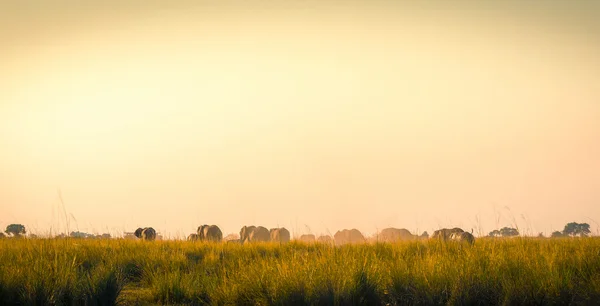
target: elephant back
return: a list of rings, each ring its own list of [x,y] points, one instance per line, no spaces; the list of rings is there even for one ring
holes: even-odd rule
[[[274,228],[270,230],[270,240],[273,242],[285,243],[290,241],[290,235],[289,231],[285,228],[281,227],[283,228]]]
[[[310,243],[312,243],[316,241],[316,239],[315,235],[311,234],[303,234],[305,235],[301,235],[299,240],[303,242]]]
[[[141,239],[142,237],[142,233],[144,229],[145,228],[137,228],[134,232],[134,236]]]
[[[348,234],[346,229],[340,231],[338,231],[334,234],[334,238],[336,246],[337,245],[342,245],[348,243]]]
[[[350,230],[344,229],[344,230],[336,232],[334,236],[334,238],[336,245],[341,245],[351,243],[358,243],[365,242],[365,239],[361,232],[356,229],[352,229]]]
[[[362,243],[366,241],[365,237],[362,234],[359,230],[355,229],[351,229],[350,232],[350,242],[353,243]]]
[[[448,233],[448,229],[441,229],[434,231],[434,232],[431,237],[432,239],[447,240],[449,235]]]
[[[470,233],[466,232],[455,232],[450,235],[450,239],[453,240],[461,242],[466,242],[470,244],[473,244],[475,240],[474,236]]]
[[[331,236],[327,235],[322,235],[317,238],[317,242],[322,243],[328,243],[326,244],[332,243],[333,240]]]
[[[209,241],[218,242],[222,241],[223,237],[223,236],[222,232],[218,226],[214,225],[210,225],[210,226],[204,228],[204,236],[205,240]]]
[[[205,236],[205,228],[209,226],[205,224],[198,227],[197,230],[196,234],[198,235],[198,239],[200,240],[204,240]]]
[[[240,230],[240,240],[242,243],[247,242],[248,242],[250,238],[250,234],[253,233],[256,228],[255,226],[243,226]]]
[[[214,225],[208,225],[204,224],[206,225],[199,226],[197,231],[198,239],[204,241],[220,242],[223,238],[223,236],[222,232],[218,226]]]
[[[258,226],[250,234],[250,241],[263,242],[268,242],[270,239],[270,235],[269,230],[264,227],[260,226]]]
[[[415,236],[410,233],[411,232],[406,229],[402,228],[403,229],[393,228],[387,228],[382,230],[378,236],[378,240],[384,242],[392,242],[406,240],[410,240],[415,238]]]
[[[460,228],[454,228],[450,229],[444,228],[439,230],[434,231],[433,236],[432,234],[431,238],[444,240],[445,241],[451,239],[451,235],[456,233],[457,234],[465,232]]]
[[[143,229],[142,234],[143,239],[149,241],[153,241],[155,240],[157,235],[155,230],[152,227],[148,227]]]

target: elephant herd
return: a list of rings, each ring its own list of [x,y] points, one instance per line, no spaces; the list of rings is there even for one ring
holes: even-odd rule
[[[227,240],[231,243],[274,242],[285,243],[291,240],[290,232],[284,227],[268,229],[262,226],[252,226],[241,227],[239,234],[239,239]],[[314,242],[339,245],[369,242],[358,229],[345,229],[336,232],[333,237],[326,235],[317,236],[310,234],[301,235],[298,240],[302,242],[310,243]],[[414,235],[406,229],[390,228],[385,228],[376,237],[376,242],[392,242],[412,240],[428,239],[429,235],[425,232],[421,235]],[[438,239],[444,241],[451,241],[466,242],[470,244],[474,243],[475,239],[473,235],[458,228],[448,229],[444,228],[434,232],[430,239]],[[187,238],[188,241],[206,241],[219,242],[223,240],[223,234],[219,227],[215,225],[203,225],[198,227],[196,233],[190,234]],[[156,234],[152,228],[146,228],[137,230],[135,235],[146,240],[153,240]]]
[[[246,243],[257,242],[274,242],[285,243],[291,240],[290,232],[285,228],[276,228],[268,229],[262,226],[243,226],[240,231],[238,240],[229,240],[228,242]],[[299,236],[299,241],[310,243],[316,242],[339,245],[358,243],[364,243],[368,241],[358,229],[345,229],[337,232],[333,237],[326,235],[319,236],[318,238],[311,234]],[[376,237],[376,242],[393,242],[410,240],[425,239],[429,238],[426,231],[420,236],[414,235],[406,229],[386,228],[381,231]],[[466,242],[470,244],[474,243],[475,239],[472,233],[466,232],[459,228],[454,228],[450,229],[444,228],[434,232],[430,239],[438,239],[444,241],[451,241]],[[223,234],[219,227],[215,225],[200,225],[195,233],[190,234],[187,238],[188,241],[202,241],[219,242],[223,240]],[[157,235],[155,230],[151,227],[139,228],[134,232],[135,236],[143,240],[151,241],[155,240]]]

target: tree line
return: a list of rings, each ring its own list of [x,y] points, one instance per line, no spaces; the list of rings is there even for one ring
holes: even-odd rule
[[[591,235],[590,226],[588,223],[582,223],[572,222],[565,225],[563,231],[554,231],[550,236],[554,238],[565,237],[587,237]],[[519,236],[520,234],[517,228],[503,227],[503,228],[489,232],[488,237],[512,237]],[[538,237],[544,237],[543,233],[539,233]]]

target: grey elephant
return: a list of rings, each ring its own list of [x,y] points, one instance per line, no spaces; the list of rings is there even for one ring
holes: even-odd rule
[[[198,227],[197,232],[197,233],[199,240],[204,241],[220,242],[223,238],[222,232],[218,226],[214,225],[203,225]]]
[[[363,243],[366,241],[364,237],[361,232],[356,229],[352,229],[350,230],[344,229],[344,230],[336,232],[334,236],[335,244],[337,245],[341,245],[351,243]]]
[[[135,232],[134,234],[136,237],[146,241],[153,241],[156,239],[157,235],[155,230],[151,227],[146,227],[144,228],[138,228]]]
[[[306,243],[313,243],[317,240],[316,239],[315,235],[311,234],[305,234],[300,236],[299,240]]]
[[[290,241],[290,233],[287,229],[282,227],[283,228],[276,228],[270,229],[270,240],[273,242],[286,243]]]
[[[381,231],[378,236],[378,241],[383,242],[394,242],[408,240],[412,240],[416,239],[416,236],[411,233],[407,229],[401,228],[403,229],[393,228],[386,228]]]
[[[434,232],[431,237],[433,239],[439,239],[445,241],[450,240],[450,238],[451,234],[456,233],[460,233],[465,232],[460,228],[454,228],[450,229],[444,228],[434,231]]]
[[[243,226],[240,231],[240,240],[242,243],[255,242],[268,242],[270,239],[270,232],[265,227],[259,226]]]
[[[327,235],[322,235],[317,238],[317,242],[327,244],[331,244],[333,242],[333,238],[331,236]]]
[[[187,241],[198,241],[199,239],[199,238],[198,234],[194,233],[193,233],[189,235],[188,234]]]
[[[467,232],[453,232],[455,233],[451,233],[449,239],[450,240],[461,242],[467,242],[472,245],[475,241],[475,238],[471,233]]]

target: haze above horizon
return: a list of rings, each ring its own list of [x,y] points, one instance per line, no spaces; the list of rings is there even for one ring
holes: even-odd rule
[[[218,224],[225,234],[237,232],[242,225],[284,226],[297,232],[331,233],[344,228],[356,228],[368,234],[386,227],[406,228],[416,233],[454,226],[488,232],[499,227],[516,225],[532,234],[561,230],[567,222],[588,222],[596,234],[600,215],[600,20],[594,15],[600,8],[596,2],[493,3],[394,3],[385,1],[320,3],[307,1],[224,3],[173,1],[163,5],[139,2],[101,1],[25,4],[19,1],[0,2],[0,228],[19,222],[36,231],[65,228],[68,219],[72,230],[107,232],[131,231],[140,226],[152,226],[166,235],[193,232],[199,224]],[[61,191],[65,206],[58,201],[57,190]]]

